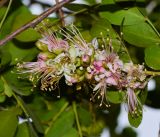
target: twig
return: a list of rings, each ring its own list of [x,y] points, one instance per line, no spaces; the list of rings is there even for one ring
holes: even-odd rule
[[[75,116],[76,121],[79,134],[79,137],[83,137],[81,127],[80,125],[78,116],[77,111],[77,107],[75,102],[72,103],[73,109]]]
[[[160,74],[160,72],[153,71],[149,71],[145,70],[145,74],[153,76],[159,76]]]
[[[61,21],[61,25],[64,27],[65,26],[64,15],[61,7],[58,11],[58,15]],[[59,2],[59,0],[56,0],[56,4],[60,3]]]
[[[50,8],[46,11],[41,14],[36,18],[34,19],[30,22],[24,25],[18,29],[7,36],[2,40],[0,40],[0,46],[4,45],[4,44],[12,39],[17,35],[24,31],[25,30],[29,28],[33,28],[44,19],[49,15],[54,12],[56,11],[63,6],[68,3],[74,1],[72,0],[62,0],[64,1],[60,2],[54,6]]]
[[[0,23],[0,30],[1,32],[1,28],[6,18],[11,6],[12,2],[12,0],[10,0],[6,11],[2,20]]]

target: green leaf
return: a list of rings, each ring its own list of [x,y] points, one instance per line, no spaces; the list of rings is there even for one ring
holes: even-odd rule
[[[41,123],[39,118],[38,117],[35,113],[35,112],[32,111],[25,103],[19,96],[18,98],[20,102],[21,102],[23,106],[26,110],[28,114],[33,121],[33,123],[35,127],[38,132],[43,134],[44,133],[44,129]]]
[[[136,25],[124,26],[123,29],[123,35],[124,33],[123,37],[125,41],[126,40],[129,43],[138,47],[147,47],[156,45],[160,44],[160,39],[157,34],[149,24],[145,22],[141,22],[143,23],[140,23]]]
[[[120,48],[122,45],[121,41],[117,39],[112,39],[112,45],[114,52],[117,52],[115,53],[119,52]]]
[[[115,91],[110,91],[108,92],[107,92],[106,96],[107,100],[108,100],[112,103],[118,104],[123,102],[124,101],[125,93],[121,91],[120,92],[118,91],[113,92]]]
[[[105,4],[115,4],[115,1],[113,0],[102,0],[102,2],[100,3]]]
[[[35,16],[31,14],[31,13],[27,7],[23,6],[16,10],[16,12],[20,13],[15,17],[14,22],[12,27],[12,31],[14,31],[28,22],[35,18]],[[31,28],[28,29],[21,33],[17,36],[16,35],[16,39],[20,41],[27,42],[36,41],[39,37],[40,39],[40,34],[33,29]]]
[[[11,54],[8,52],[6,47],[5,47],[1,49],[0,50],[0,68],[1,70],[5,68],[4,67],[8,65],[9,63],[10,65],[11,58]]]
[[[15,137],[30,137],[28,126],[26,123],[21,123],[23,124],[19,124],[18,127]]]
[[[5,96],[2,92],[0,95],[0,103],[3,103],[5,101],[6,97],[6,94]]]
[[[88,4],[92,5],[97,4],[96,0],[85,0],[87,3]]]
[[[128,118],[129,122],[131,125],[132,126],[136,128],[139,126],[142,120],[142,114],[139,114],[135,116],[131,115],[133,114],[128,113]]]
[[[64,135],[61,136],[64,137],[79,137],[79,135],[76,129],[74,128],[69,129]]]
[[[18,62],[22,61],[26,61],[28,62],[36,58],[37,55],[39,51],[34,45],[33,43],[33,46],[29,46],[27,47],[23,44],[25,43],[21,43],[15,44],[11,42],[6,45],[8,49],[9,53],[10,51],[11,57],[11,65],[14,65]]]
[[[143,89],[145,90],[140,91],[139,95],[138,95],[140,99],[140,102],[143,104],[145,104],[145,102],[147,98],[148,93],[147,89]]]
[[[2,39],[8,34],[11,32],[12,26],[11,24],[13,24],[13,20],[14,21],[16,16],[18,15],[16,14],[20,14],[19,13],[15,11],[16,12],[14,12],[8,17],[7,18],[3,25],[3,27],[1,29],[0,35],[0,39]]]
[[[3,17],[5,13],[6,9],[6,7],[1,7],[0,10],[0,22]]]
[[[89,6],[85,4],[80,4],[73,3],[65,5],[65,7],[72,11],[79,11],[83,9],[88,9],[89,7]]]
[[[135,2],[135,0],[115,0],[115,2]]]
[[[48,121],[56,117],[57,117],[57,116],[61,110],[64,106],[68,106],[67,105],[65,105],[69,103],[63,98],[60,99],[60,100],[53,102],[48,102],[47,105],[48,111],[47,112],[49,113],[44,113],[43,117],[43,121]],[[36,102],[38,102],[37,100]]]
[[[123,25],[133,25],[138,24],[142,22],[145,22],[145,18],[141,13],[136,7],[132,8],[131,8],[127,10],[118,10],[114,12],[106,11],[108,12],[101,12],[100,15],[102,18],[105,18],[111,22],[111,24],[117,25],[121,25],[123,20],[124,20]]]
[[[1,77],[3,81],[4,85],[4,91],[5,95],[7,95],[9,97],[13,96],[12,95],[12,90],[6,81],[3,77]]]
[[[31,94],[31,90],[33,86],[31,83],[31,82],[28,81],[28,79],[22,79],[18,78],[19,76],[20,75],[16,73],[15,69],[13,69],[6,71],[3,75],[3,76],[5,79],[7,83],[7,84],[10,88],[11,89],[15,92],[20,95],[27,96]]]
[[[87,30],[83,31],[81,33],[83,37],[84,39],[85,37],[85,41],[90,42],[91,42],[93,38],[91,36],[90,32]]]
[[[145,49],[145,61],[147,65],[151,68],[155,70],[160,70],[160,46],[151,46],[153,47],[149,47]]]
[[[80,107],[77,108],[79,109],[77,109],[80,123],[80,125],[85,126],[89,126],[92,122],[92,115],[89,111],[84,108]]]
[[[103,129],[104,129],[106,125],[104,121],[102,120],[96,120],[95,122],[88,127],[82,127],[82,131],[86,134],[87,137],[93,137],[94,136],[95,137],[99,137],[100,133],[101,134]]]
[[[0,76],[0,93],[4,91],[4,83],[2,79],[1,78]]]
[[[116,34],[112,27],[110,23],[107,19],[102,18],[100,19],[99,19],[95,21],[92,23],[92,27],[90,31],[90,35],[91,33],[92,37],[96,37],[104,35],[103,36],[109,35],[111,38],[117,38]]]
[[[0,137],[13,137],[17,128],[18,122],[18,120],[16,114],[12,109],[12,111],[8,110],[6,111],[0,111],[0,122],[1,120],[0,125]]]
[[[72,109],[71,109],[67,111],[60,115],[62,116],[53,123],[51,125],[47,133],[46,132],[46,137],[64,137],[64,135],[68,133],[69,130],[71,130],[74,122],[75,117],[74,119],[74,113]],[[70,135],[71,137],[73,136],[71,135]]]

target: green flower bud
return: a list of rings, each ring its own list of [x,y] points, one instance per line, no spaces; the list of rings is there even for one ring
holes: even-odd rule
[[[63,52],[63,49],[54,49],[53,53],[57,55],[58,55]]]
[[[77,67],[81,66],[82,62],[80,58],[78,58],[80,57],[76,58],[76,64],[75,62],[76,66]]]
[[[48,46],[45,44],[39,41],[37,41],[36,44],[37,48],[42,51],[48,51]]]
[[[85,71],[83,70],[85,69],[81,69],[84,67],[80,67],[79,69],[76,69],[76,74],[77,74],[81,76],[83,75]]]
[[[43,52],[43,54],[47,56],[48,59],[52,59],[56,57],[56,55],[50,52]]]
[[[76,58],[76,50],[74,46],[72,46],[69,48],[69,52],[72,62],[75,62]]]

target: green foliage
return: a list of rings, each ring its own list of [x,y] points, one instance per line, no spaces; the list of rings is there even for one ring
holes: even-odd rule
[[[132,44],[138,47],[146,47],[158,45],[160,42],[160,38],[149,24],[145,22],[143,22],[136,25],[124,26],[123,29],[124,39],[131,44]]]
[[[12,90],[4,79],[3,78],[4,86],[4,93],[9,97],[13,96],[12,95]]]
[[[80,124],[85,127],[91,126],[90,125],[92,122],[92,116],[90,112],[86,109],[82,107],[79,107],[77,111],[79,115]]]
[[[142,114],[138,114],[135,116],[131,115],[133,114],[128,113],[128,118],[129,122],[132,126],[137,128],[140,124],[142,120]]]
[[[111,23],[115,25],[119,25],[122,26],[122,31],[124,35],[124,40],[125,40],[129,43],[136,46],[141,47],[147,47],[157,45],[159,42],[160,44],[160,39],[159,37],[155,31],[152,27],[150,23],[150,22],[147,21],[148,19],[142,15],[142,14],[138,9],[134,7],[135,8],[130,8],[127,10],[120,10],[113,12],[107,11],[109,12],[101,12],[100,15],[102,17],[108,19]]]
[[[146,19],[145,18],[138,9],[139,8],[133,7],[135,8],[130,8],[126,10],[118,10],[114,12],[109,11],[105,12],[101,12],[100,15],[100,16],[105,18],[109,20],[112,24],[117,25],[121,25],[123,22],[123,25],[133,25],[138,24],[142,22],[145,22]]]
[[[19,124],[16,132],[15,137],[23,137],[21,136],[26,137],[30,137],[29,129],[27,123],[23,123]]]
[[[0,77],[0,93],[4,91],[4,84],[2,79]]]
[[[64,6],[68,9],[76,12],[77,11],[79,11],[83,9],[89,8],[89,6],[84,4],[71,4]]]
[[[2,19],[4,14],[6,10],[6,8],[5,7],[1,7],[0,10],[0,14],[1,12],[0,17],[0,21]]]
[[[107,92],[106,98],[112,103],[117,104],[122,103],[124,101],[125,97],[125,95],[123,91],[118,92],[114,91],[111,91]]]
[[[160,47],[158,46],[154,46],[146,48],[145,53],[145,61],[147,65],[151,68],[156,70],[160,70],[160,62],[159,58],[160,54]]]
[[[26,45],[23,43],[18,42],[20,43],[10,43],[12,42],[9,43],[5,46],[9,49],[7,49],[8,51],[11,55],[11,65],[15,65],[18,63],[16,62],[25,61],[30,61],[36,58],[38,52],[39,52],[37,48],[34,46],[27,45],[32,43],[27,43]],[[33,56],[30,56],[31,55]]]
[[[78,137],[78,135],[75,129],[72,127],[74,123],[74,114],[72,109],[67,110],[69,111],[64,112],[64,113],[60,118],[55,121],[57,122],[52,121],[54,122],[50,124],[52,124],[48,130],[46,134],[46,137],[57,137],[55,136],[64,137],[70,137],[68,136]]]
[[[92,36],[93,37],[97,37],[102,35],[103,36],[109,35],[111,38],[116,38],[116,35],[110,23],[111,22],[109,22],[105,19],[104,18],[100,18],[100,19],[94,21],[92,25],[92,28],[91,28],[90,32]]]
[[[8,110],[0,111],[0,122],[1,120],[0,127],[0,136],[3,137],[13,137],[16,131],[16,129],[18,125],[18,119],[16,115],[17,115],[17,110],[15,109],[12,109]]]
[[[4,48],[2,49],[1,47],[0,52],[0,68],[1,70],[5,68],[6,66],[10,64],[11,58],[11,54],[10,56],[9,50],[8,52],[6,48]]]
[[[21,26],[35,18],[37,16],[32,15],[29,11],[27,7],[25,7],[23,6],[19,8],[16,12],[18,13],[17,16],[15,16],[12,28],[12,32],[13,31],[17,29]],[[38,39],[39,37],[40,39],[40,37],[39,33],[34,30],[35,29],[30,28],[28,29],[17,36],[16,39],[20,41],[27,42],[34,41]]]
[[[126,103],[126,91],[120,91],[107,87],[105,103],[111,103],[111,108],[101,107],[97,107],[99,104],[98,96],[94,98],[95,103],[90,102],[89,99],[92,95],[92,91],[90,83],[81,83],[76,87],[80,86],[80,90],[76,90],[75,86],[69,87],[65,85],[63,79],[61,80],[59,85],[52,91],[41,91],[39,86],[38,82],[35,88],[27,78],[29,76],[24,74],[19,74],[16,67],[17,63],[34,61],[37,59],[37,55],[40,51],[36,47],[34,42],[41,38],[40,34],[33,28],[29,28],[1,47],[0,48],[0,122],[0,137],[38,137],[42,136],[47,137],[79,137],[81,133],[86,137],[98,137],[104,128],[108,127],[112,137],[136,136],[135,132],[128,128],[124,129],[122,134],[115,133],[117,119],[119,112],[119,104],[125,101]],[[156,71],[160,70],[160,33],[159,35],[160,27],[159,12],[160,4],[157,4],[157,8],[149,15],[144,11],[147,1],[143,0],[104,0],[100,3],[97,3],[96,0],[85,0],[86,4],[76,3],[72,3],[65,5],[65,15],[69,16],[70,14],[74,19],[74,24],[78,27],[86,41],[90,42],[96,37],[99,42],[106,42],[108,47],[109,43],[108,38],[111,40],[114,52],[118,54],[121,60],[126,63],[131,62],[133,59],[140,63],[144,62],[148,69],[156,70],[153,76],[160,73]],[[9,34],[22,26],[37,17],[37,15],[32,15],[28,7],[24,6],[21,2],[21,0],[16,0],[13,4],[5,21],[0,31],[0,39],[2,39]],[[160,108],[159,101],[160,80],[156,76],[156,89],[153,91],[148,93],[147,89],[134,93],[139,93],[138,98],[142,104],[146,104],[152,107]],[[130,125],[137,128],[142,121],[143,113],[133,114],[128,113],[128,120]],[[52,27],[46,24],[45,28],[58,28],[61,24],[56,17],[51,17]],[[0,21],[1,21],[7,8],[5,3],[0,9]],[[74,59],[76,59],[75,53],[76,49],[70,49]],[[26,122],[19,123],[19,117],[23,118]],[[76,110],[71,104],[76,101]],[[60,94],[62,98],[58,99],[55,96]],[[49,8],[41,3],[40,3],[42,7]],[[100,41],[101,36],[104,41]],[[77,120],[76,116],[76,112],[78,116]],[[80,125],[76,125],[78,121]]]
[[[102,0],[102,4],[115,4],[115,1],[113,0]]]

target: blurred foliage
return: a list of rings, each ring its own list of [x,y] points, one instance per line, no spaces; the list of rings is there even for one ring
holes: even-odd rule
[[[0,137],[78,137],[80,132],[77,122],[79,122],[81,131],[84,137],[98,137],[104,128],[108,128],[110,133],[111,137],[137,137],[136,132],[131,127],[127,127],[120,133],[116,133],[117,119],[120,112],[120,104],[124,98],[123,92],[108,91],[107,98],[111,105],[111,108],[99,107],[97,102],[93,103],[89,101],[90,95],[89,97],[90,88],[84,85],[81,91],[76,91],[76,87],[69,87],[64,84],[63,79],[60,83],[59,88],[54,91],[43,92],[37,87],[33,88],[32,84],[26,78],[20,78],[15,69],[17,62],[30,61],[34,61],[39,51],[35,46],[35,41],[41,37],[34,29],[28,29],[2,47],[0,47],[0,130]],[[67,15],[71,14],[74,18],[74,23],[81,31],[83,36],[89,41],[93,38],[99,36],[101,32],[110,36],[113,40],[114,49],[120,54],[124,61],[130,60],[125,50],[126,49],[120,49],[120,37],[122,37],[123,41],[126,46],[133,61],[137,63],[145,62],[146,67],[150,70],[160,70],[160,62],[159,58],[160,54],[160,34],[157,32],[160,31],[160,4],[159,0],[103,0],[99,3],[94,0],[85,0],[86,4],[76,4],[71,3],[65,6],[64,13]],[[6,19],[0,31],[0,39],[3,39],[7,35],[34,18],[38,15],[32,15],[28,8],[34,3],[39,3],[44,8],[50,7],[50,5],[32,0],[28,7],[22,4],[21,0],[13,0],[12,6]],[[149,92],[147,97],[147,91],[140,97],[143,102],[154,108],[160,108],[160,78],[155,76],[156,87],[153,91]],[[138,127],[142,119],[142,115],[133,118],[129,115],[129,121],[132,126]],[[0,6],[0,20],[2,20],[8,4],[7,2]],[[50,20],[54,20],[53,26],[55,26],[59,24],[57,17],[51,17]],[[146,10],[149,5],[151,6],[148,13]],[[60,91],[61,99],[57,98]],[[157,4],[153,7],[152,2]],[[73,106],[75,101],[76,106]],[[78,117],[75,116],[77,112]],[[123,35],[120,35],[122,31]]]

